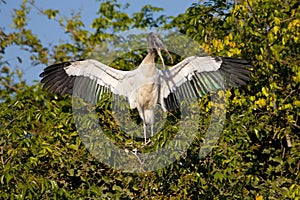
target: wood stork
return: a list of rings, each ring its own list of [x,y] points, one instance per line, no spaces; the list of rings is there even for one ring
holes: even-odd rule
[[[108,90],[116,95],[122,95],[127,97],[131,109],[137,108],[140,116],[143,121],[143,126],[145,143],[147,143],[146,127],[150,124],[151,132],[151,136],[153,136],[154,115],[154,108],[158,103],[164,112],[174,110],[179,108],[179,102],[188,98],[198,98],[212,91],[228,88],[230,86],[244,85],[249,80],[250,68],[254,67],[250,63],[245,60],[236,58],[203,56],[202,57],[194,56],[186,58],[177,64],[170,68],[158,69],[155,65],[155,49],[164,64],[161,54],[161,50],[165,50],[171,58],[166,48],[156,33],[150,33],[147,38],[148,46],[148,54],[137,68],[131,71],[123,71],[112,68],[98,61],[91,59],[65,62],[56,64],[46,67],[40,75],[43,86],[48,91],[63,95],[73,93],[75,79],[80,77],[84,78],[81,88],[85,91],[96,91],[94,95],[99,96],[104,92]],[[91,93],[83,92],[80,97]]]

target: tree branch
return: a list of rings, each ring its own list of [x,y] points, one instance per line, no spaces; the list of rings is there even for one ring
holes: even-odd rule
[[[20,92],[20,90],[14,86],[13,86],[2,81],[1,80],[1,84],[6,87],[16,92]]]

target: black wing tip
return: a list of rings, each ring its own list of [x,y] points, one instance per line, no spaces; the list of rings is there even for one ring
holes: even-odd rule
[[[233,66],[234,67],[236,67],[241,68],[242,65],[242,68],[246,68],[246,69],[253,68],[255,67],[247,60],[242,58],[230,57],[215,57],[216,61],[219,61],[216,59],[221,59],[222,63],[227,64],[229,64]]]
[[[69,66],[74,62],[76,61],[67,61],[65,62],[57,63],[50,65],[43,69],[45,70],[39,75],[39,77],[43,77],[52,72],[61,68],[63,68]]]
[[[241,58],[229,57],[221,57],[222,61],[221,67],[220,69],[224,75],[224,76],[227,80],[227,84],[228,82],[229,86],[236,87],[240,85],[244,85],[248,84],[246,82],[250,80],[250,74],[251,74],[254,67],[250,62],[246,60]]]
[[[66,72],[64,68],[71,65],[71,64],[76,61],[67,61],[65,62],[57,63],[49,66],[45,68],[43,72],[38,76],[42,78],[41,81],[42,85],[43,83],[43,88],[49,92],[51,92],[62,95],[68,94],[72,93],[72,86],[69,86],[75,83],[73,79],[76,77],[70,76],[66,73]]]

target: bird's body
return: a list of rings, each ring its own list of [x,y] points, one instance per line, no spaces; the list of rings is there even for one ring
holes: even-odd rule
[[[146,143],[146,129],[147,125],[151,125],[151,136],[153,136],[154,113],[154,109],[157,104],[158,100],[159,88],[159,70],[155,66],[154,57],[155,59],[155,51],[149,52],[137,69],[132,71],[133,77],[132,75],[130,79],[122,80],[126,82],[128,81],[133,82],[137,86],[134,86],[129,99],[130,107],[133,108],[137,108],[140,116],[143,121],[144,137]],[[127,85],[134,85],[132,84],[124,83]]]
[[[159,104],[163,111],[167,111],[174,110],[179,108],[179,102],[184,99],[194,98],[198,98],[214,90],[224,89],[233,86],[244,85],[249,78],[250,71],[246,68],[253,68],[246,60],[231,58],[225,58],[206,56],[201,57],[193,56],[189,57],[172,67],[161,70],[155,67],[155,49],[164,64],[160,50],[163,49],[169,54],[161,41],[156,34],[150,33],[148,37],[148,53],[136,70],[128,71],[123,71],[114,69],[95,60],[90,59],[86,60],[61,63],[52,65],[46,68],[40,76],[43,77],[42,82],[47,90],[55,93],[64,94],[68,93],[70,94],[75,93],[84,98],[91,93],[86,91],[96,91],[95,97],[99,96],[107,90],[111,91],[113,94],[127,97],[131,110],[136,107],[143,122],[145,144],[146,142],[146,129],[147,125],[151,125],[151,136],[153,136],[154,112],[155,105]],[[75,79],[81,77],[88,78],[88,81],[79,82],[81,90],[75,91],[74,85]]]

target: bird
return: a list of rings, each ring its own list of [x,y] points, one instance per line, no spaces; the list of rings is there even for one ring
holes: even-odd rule
[[[80,78],[84,81],[79,82],[82,93],[77,91],[78,96],[85,98],[89,95],[96,99],[105,92],[109,91],[115,95],[124,96],[127,98],[131,109],[136,108],[143,122],[144,142],[146,145],[152,139],[147,140],[147,126],[150,125],[151,137],[153,136],[154,116],[154,110],[156,105],[160,105],[161,109],[165,112],[179,109],[181,100],[199,98],[211,92],[241,85],[245,85],[250,79],[251,70],[253,67],[247,60],[239,58],[223,57],[216,57],[207,55],[201,56],[189,56],[178,63],[170,67],[166,67],[160,51],[164,50],[173,62],[172,57],[157,33],[152,32],[147,35],[147,55],[136,69],[129,71],[124,71],[113,68],[94,59],[86,59],[53,64],[45,68],[40,75],[43,86],[47,91],[62,95],[67,94],[73,94],[75,91],[74,84],[76,79]],[[156,67],[155,60],[156,52],[162,61],[163,69]],[[93,95],[89,91],[94,91]]]

